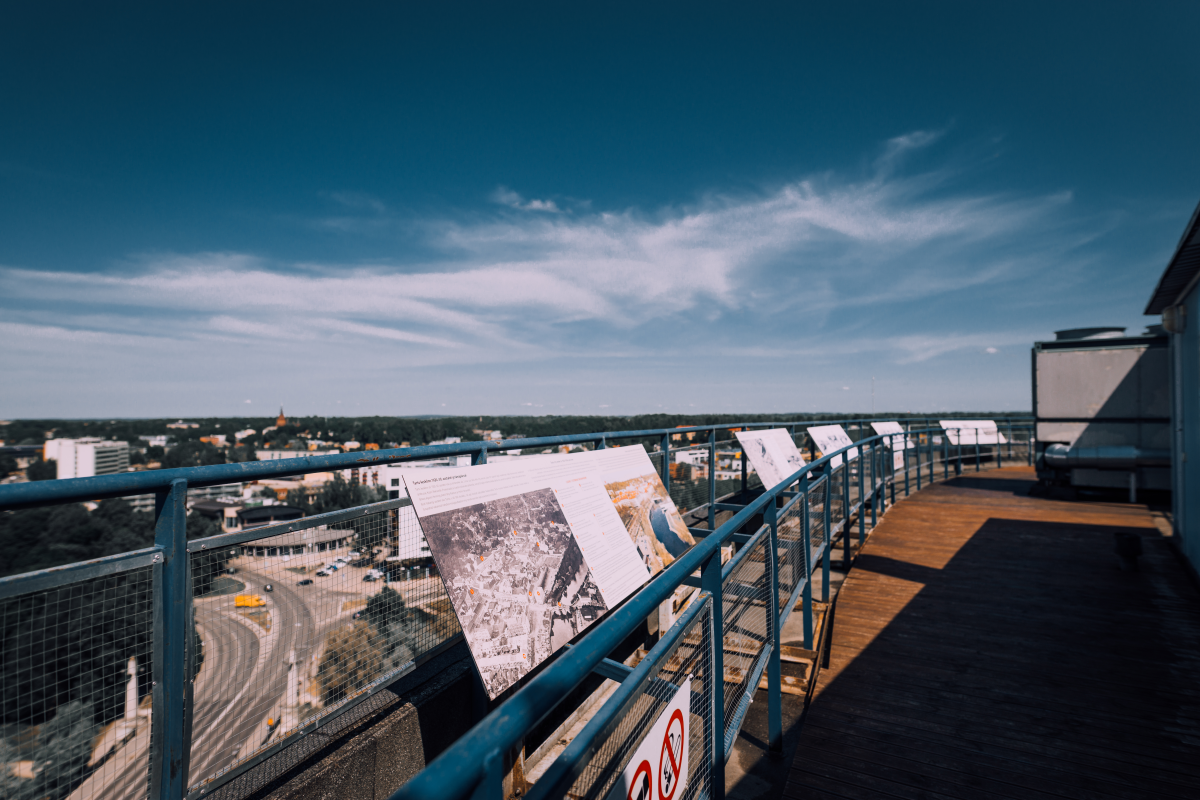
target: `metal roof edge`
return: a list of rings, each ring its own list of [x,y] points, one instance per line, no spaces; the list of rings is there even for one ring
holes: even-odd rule
[[[1184,289],[1171,296],[1167,296],[1164,284],[1172,273],[1182,253],[1187,249],[1189,241],[1194,238],[1200,223],[1200,203],[1198,203],[1191,216],[1186,226],[1174,252],[1149,299],[1144,313],[1148,315],[1161,313],[1165,307],[1173,304],[1176,299],[1186,293],[1195,284],[1196,274],[1191,275],[1184,283]],[[1196,265],[1192,269],[1200,274],[1200,265]],[[1200,249],[1200,243],[1196,246]]]

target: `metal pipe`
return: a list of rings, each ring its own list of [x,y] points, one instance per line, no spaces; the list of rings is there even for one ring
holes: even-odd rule
[[[1153,449],[1128,446],[1070,447],[1064,444],[1048,444],[1043,455],[1047,466],[1064,469],[1070,468],[1125,469],[1140,466],[1171,466],[1171,454],[1169,449]]]

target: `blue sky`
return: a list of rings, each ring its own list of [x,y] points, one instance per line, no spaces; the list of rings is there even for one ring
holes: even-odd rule
[[[1200,195],[1200,67],[1191,55],[1200,4],[992,3],[519,5],[335,6],[206,4],[170,16],[159,8],[10,8],[0,41],[0,418],[264,414],[282,404],[292,413],[392,414],[869,411],[872,376],[879,410],[1028,409],[1030,344],[1068,326],[1148,324],[1140,312]]]

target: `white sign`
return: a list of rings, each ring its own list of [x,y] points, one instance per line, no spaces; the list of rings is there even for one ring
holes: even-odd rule
[[[915,447],[914,442],[906,434],[899,422],[894,421],[872,422],[871,424],[876,434],[882,435],[897,434],[891,436],[890,444],[893,454],[893,466],[895,470],[903,470],[905,466],[905,457],[904,450]]]
[[[782,482],[806,464],[787,429],[768,429],[770,430],[739,431],[735,434],[751,464],[759,476],[765,488],[769,490]]]
[[[823,455],[840,450],[853,444],[852,440],[840,425],[808,427],[807,431]],[[831,460],[831,468],[836,469],[842,462],[842,456],[838,455]],[[847,452],[848,459],[852,460],[858,457],[858,448],[855,447]]]
[[[944,429],[951,445],[1000,444],[1006,443],[1007,439],[1000,433],[996,422],[992,420],[940,420],[939,425]]]
[[[607,796],[606,800],[675,800],[682,798],[687,782],[690,715],[691,676],[689,676],[653,725],[637,749],[628,765]]]
[[[567,471],[540,459],[516,459],[510,462],[462,468],[415,470],[404,475],[407,491],[490,699],[496,697],[648,581],[649,572],[601,480],[585,467]]]

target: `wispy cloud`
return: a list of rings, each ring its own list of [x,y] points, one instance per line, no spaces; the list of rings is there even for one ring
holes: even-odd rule
[[[492,193],[491,200],[495,203],[503,205],[519,210],[526,211],[545,212],[557,214],[562,212],[554,200],[546,200],[534,199],[526,200],[518,193],[501,185]]]
[[[1053,272],[1062,286],[1090,263],[1081,252],[1103,226],[1074,213],[1071,193],[1021,195],[974,191],[959,165],[905,172],[906,159],[941,142],[944,133],[917,131],[883,143],[868,176],[851,179],[832,173],[810,176],[756,193],[711,194],[685,207],[594,211],[573,202],[569,214],[554,201],[531,199],[502,186],[490,198],[504,208],[452,218],[405,219],[406,230],[418,230],[423,262],[401,257],[367,262],[290,261],[238,252],[132,255],[125,263],[58,271],[0,267],[0,318],[8,335],[74,343],[94,358],[119,337],[139,351],[186,341],[234,359],[296,345],[346,363],[385,351],[393,365],[492,363],[562,358],[683,359],[709,352],[763,358],[874,351],[895,364],[917,364],[966,348],[981,352],[1027,340],[1038,327],[1011,314],[1029,299],[1028,280]],[[331,191],[328,198],[349,212],[340,231],[398,224],[384,203],[368,194]]]

